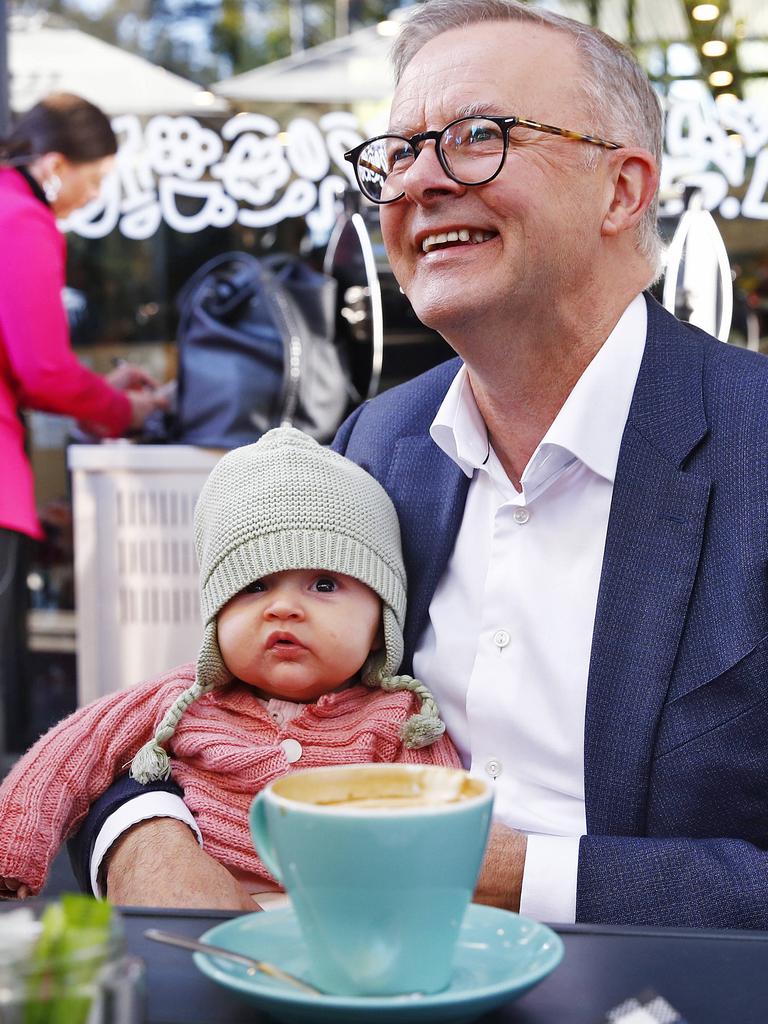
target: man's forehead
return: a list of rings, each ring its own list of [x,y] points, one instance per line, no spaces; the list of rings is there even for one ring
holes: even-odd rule
[[[390,130],[414,132],[426,128],[441,127],[455,118],[485,113],[514,114],[546,120],[580,105],[577,84],[578,57],[572,39],[563,33],[529,22],[487,22],[444,32],[425,43],[406,67],[394,94],[390,117]]]

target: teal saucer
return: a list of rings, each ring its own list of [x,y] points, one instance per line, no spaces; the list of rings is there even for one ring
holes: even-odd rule
[[[213,980],[239,994],[279,1021],[301,1024],[404,1024],[434,1021],[466,1023],[523,994],[549,974],[559,963],[563,954],[563,941],[549,928],[527,918],[494,908],[473,904],[467,910],[460,933],[452,982],[448,988],[434,995],[381,997],[313,996],[302,993],[264,974],[248,975],[245,967],[208,954],[194,953],[197,968]],[[293,909],[285,909],[245,915],[220,924],[202,935],[201,940],[269,962],[308,982],[312,982],[309,960]]]

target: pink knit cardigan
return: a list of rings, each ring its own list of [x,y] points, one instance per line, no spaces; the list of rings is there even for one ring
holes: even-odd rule
[[[173,778],[183,788],[185,802],[197,819],[207,852],[235,873],[245,872],[275,884],[256,855],[249,834],[247,813],[254,796],[273,779],[302,768],[366,762],[396,762],[461,766],[454,746],[446,736],[420,751],[404,748],[399,736],[399,729],[420,704],[410,692],[387,693],[358,686],[320,697],[283,726],[278,726],[249,686],[235,682],[194,702],[181,718],[169,746]],[[49,731],[17,763],[0,788],[0,875],[21,879],[36,893],[42,888],[52,860],[63,840],[76,831],[93,801],[125,770],[134,753],[149,739],[177,695],[194,681],[194,664],[179,667],[152,682],[102,698],[74,713]],[[279,744],[290,737],[301,744],[301,758],[290,765]]]
[[[70,346],[69,331],[61,294],[65,281],[65,243],[51,210],[34,196],[29,185],[16,169],[0,168],[0,465],[3,469],[0,490],[0,526],[35,537],[43,536],[36,516],[32,471],[24,450],[24,431],[18,410],[32,409],[72,416],[99,428],[108,436],[120,436],[130,425],[131,406],[127,397],[78,361]]]

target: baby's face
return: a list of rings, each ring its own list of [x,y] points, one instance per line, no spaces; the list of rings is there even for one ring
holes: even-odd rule
[[[299,702],[312,700],[339,687],[355,676],[372,650],[381,646],[381,600],[369,587],[354,578],[338,573],[315,570],[287,570],[261,578],[226,604],[217,617],[218,642],[224,662],[234,676],[271,696]]]

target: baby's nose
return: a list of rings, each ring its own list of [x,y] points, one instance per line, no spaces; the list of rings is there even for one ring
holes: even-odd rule
[[[266,610],[266,614],[271,617],[280,619],[301,617],[303,613],[300,601],[293,597],[287,594],[275,594],[272,600],[269,604]]]

